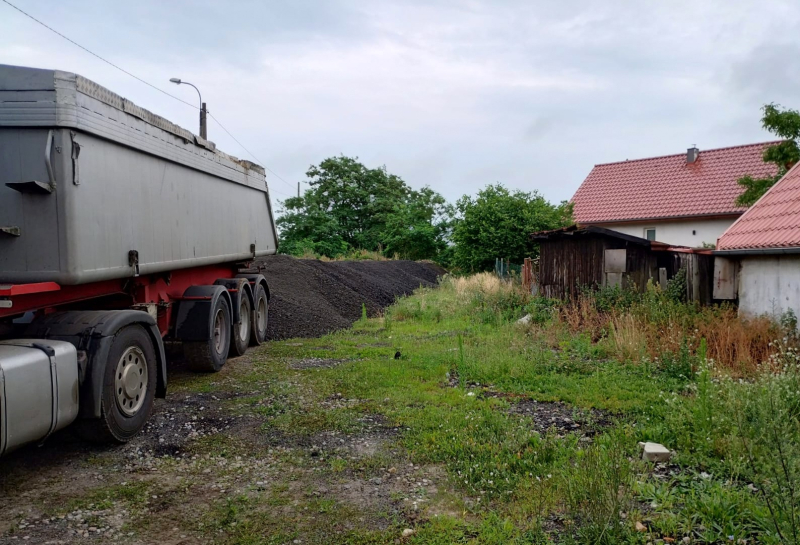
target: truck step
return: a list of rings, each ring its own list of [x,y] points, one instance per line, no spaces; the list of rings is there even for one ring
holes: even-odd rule
[[[14,190],[24,194],[36,194],[41,195],[50,194],[54,191],[52,185],[48,183],[31,180],[32,181],[20,182],[10,182],[6,183],[6,186]]]

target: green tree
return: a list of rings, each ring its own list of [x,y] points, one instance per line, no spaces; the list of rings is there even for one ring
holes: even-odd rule
[[[766,130],[785,140],[777,144],[770,146],[764,151],[763,158],[764,162],[776,164],[777,170],[776,175],[762,178],[754,178],[750,175],[743,176],[737,183],[745,188],[736,200],[736,204],[740,206],[751,206],[795,164],[800,160],[800,148],[797,143],[800,139],[800,114],[797,110],[783,109],[778,105],[773,103],[763,106],[762,125]]]
[[[382,231],[388,216],[394,212],[396,206],[408,197],[410,189],[401,178],[387,172],[385,167],[369,169],[355,158],[341,156],[324,160],[317,166],[312,166],[307,173],[310,190],[306,192],[311,205],[327,212],[336,222],[340,235],[350,247],[358,249],[379,250]]]
[[[284,200],[277,223],[281,233],[281,252],[299,256],[307,251],[330,257],[337,257],[355,249],[384,251],[386,255],[414,259],[432,259],[446,245],[444,241],[449,223],[448,206],[441,196],[427,187],[417,191],[413,190],[398,176],[388,173],[385,167],[369,169],[355,158],[341,156],[326,159],[319,164],[311,166],[307,172],[309,188],[302,196]]]
[[[535,191],[530,193],[518,190],[510,191],[501,184],[486,186],[476,197],[464,196],[456,204],[458,216],[453,228],[452,238],[454,245],[454,265],[466,271],[491,270],[497,257],[508,258],[518,263],[526,257],[535,256],[539,251],[529,236],[534,232],[562,227],[572,223],[571,205],[565,201],[555,206]]]
[[[453,207],[447,203],[443,197],[427,186],[418,191],[411,191],[407,199],[396,207],[394,213],[388,216],[382,237],[386,255],[397,255],[403,258],[415,260],[426,259],[436,259],[447,249],[447,241],[452,221]]]
[[[350,246],[341,235],[339,227],[334,217],[326,211],[310,202],[307,196],[289,198],[283,202],[283,209],[276,222],[280,230],[280,252],[291,255],[302,255],[308,252],[314,254],[335,257],[348,253]]]

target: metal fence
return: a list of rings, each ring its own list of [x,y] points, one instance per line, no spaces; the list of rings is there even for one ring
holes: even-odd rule
[[[509,259],[505,258],[496,258],[495,265],[495,272],[501,279],[508,279],[514,277],[519,278],[522,272],[523,265],[511,263]]]
[[[534,294],[538,293],[538,259],[529,258],[525,258],[523,265],[511,263],[509,259],[503,258],[496,258],[495,263],[495,274],[502,279],[511,280],[515,279],[520,281],[524,289]]]

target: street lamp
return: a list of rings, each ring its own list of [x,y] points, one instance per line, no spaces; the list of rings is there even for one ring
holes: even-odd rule
[[[194,85],[188,82],[183,81],[179,78],[170,78],[170,82],[180,85],[180,84],[184,84],[189,85],[194,88],[198,93],[200,101],[200,137],[207,141],[207,130],[206,113],[207,115],[206,103],[203,102],[199,89]]]

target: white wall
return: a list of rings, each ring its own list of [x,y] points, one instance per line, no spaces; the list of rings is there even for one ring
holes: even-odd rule
[[[661,221],[629,223],[613,223],[593,224],[595,225],[638,237],[645,238],[645,228],[656,228],[656,241],[677,245],[693,247],[700,247],[705,243],[716,244],[717,240],[723,233],[737,218],[733,217],[724,219],[703,219],[675,221]]]
[[[741,268],[739,274],[739,309],[741,314],[748,316],[768,314],[777,318],[790,307],[800,317],[800,255],[788,255],[754,255],[741,258]]]

